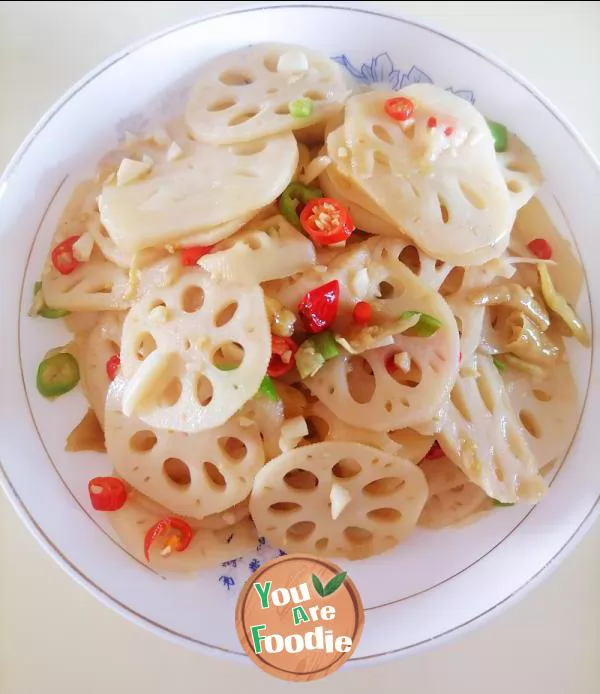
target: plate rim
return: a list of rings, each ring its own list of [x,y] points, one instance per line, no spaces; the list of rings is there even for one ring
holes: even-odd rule
[[[554,104],[518,72],[490,53],[431,24],[415,20],[400,13],[396,14],[342,4],[281,3],[270,5],[258,4],[240,8],[234,8],[195,17],[146,36],[111,55],[73,84],[39,119],[9,161],[0,178],[0,200],[7,191],[10,179],[31,145],[48,124],[74,96],[100,75],[114,65],[142,48],[160,39],[189,27],[226,16],[281,9],[330,10],[370,15],[412,26],[427,31],[462,47],[499,69],[525,89],[556,119],[600,174],[600,162],[580,134]],[[0,460],[0,483],[17,514],[44,549],[69,575],[104,604],[139,625],[175,643],[196,649],[209,655],[222,655],[240,662],[249,662],[247,656],[216,645],[189,639],[152,620],[121,603],[86,576],[70,561],[43,531],[20,498],[5,472]],[[446,642],[458,634],[466,632],[484,623],[525,595],[553,571],[575,547],[592,525],[600,510],[598,497],[581,522],[559,550],[531,578],[502,600],[469,620],[418,643],[384,652],[352,659],[348,662],[355,665],[367,663],[374,660],[383,661]]]

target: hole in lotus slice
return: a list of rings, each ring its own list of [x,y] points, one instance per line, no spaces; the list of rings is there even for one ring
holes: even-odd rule
[[[367,513],[367,517],[370,519],[380,523],[393,523],[398,521],[401,517],[401,512],[394,508],[388,508],[384,507],[371,510]]]
[[[413,273],[419,275],[421,268],[421,260],[420,253],[414,245],[408,245],[403,248],[398,257],[398,260],[408,267]]]
[[[532,391],[533,396],[538,400],[542,402],[548,402],[552,399],[552,395],[541,389],[537,389],[533,388]]]
[[[259,533],[264,535],[272,545],[285,547],[289,551],[304,551],[350,558],[362,558],[385,551],[408,535],[414,528],[427,497],[427,487],[424,474],[414,463],[362,444],[337,441],[328,441],[295,449],[277,457],[259,471],[255,479],[250,500],[250,511]],[[296,504],[303,509],[298,523],[315,523],[306,536],[307,526],[300,525],[296,534],[288,532],[288,526],[280,523],[281,515],[287,513],[288,504]],[[332,496],[335,484],[342,487],[348,500],[342,514],[332,514]],[[374,481],[383,481],[388,478],[392,480],[384,497],[365,494],[364,489]],[[311,475],[313,486],[309,489],[289,485],[290,477],[300,479],[307,472]],[[339,472],[339,464],[348,466],[351,460],[360,470],[351,476],[335,476],[334,467]]]
[[[298,521],[288,528],[286,534],[288,539],[295,542],[307,540],[312,534],[317,526],[313,521]]]
[[[264,304],[264,294],[259,286],[238,285],[224,281],[214,282],[199,268],[183,273],[174,285],[148,290],[127,315],[123,328],[122,371],[130,379],[140,366],[135,356],[138,336],[150,331],[160,350],[176,354],[178,367],[171,377],[177,376],[182,384],[179,398],[168,407],[150,408],[141,415],[145,422],[161,427],[190,433],[219,426],[241,409],[257,392],[269,362],[271,351],[271,335]],[[159,299],[165,303],[170,317],[167,324],[154,321],[150,307]],[[201,296],[204,304],[200,310],[190,311],[189,298]],[[234,304],[238,308],[231,314]]]
[[[226,486],[226,480],[214,463],[208,462],[204,462],[204,472],[207,483],[215,490],[220,492],[224,490]]]
[[[280,514],[286,514],[294,512],[299,510],[302,508],[300,504],[293,502],[277,502],[270,505],[268,509],[272,512]]]
[[[193,313],[199,311],[204,304],[204,300],[205,296],[202,287],[198,286],[190,285],[185,290],[182,295],[182,309],[187,313]]]
[[[258,427],[254,422],[241,421],[237,415],[224,424],[204,431],[189,433],[148,426],[135,415],[126,418],[121,409],[121,400],[126,381],[120,374],[111,385],[107,399],[105,436],[108,454],[118,474],[135,488],[143,490],[144,494],[169,509],[169,514],[193,518],[203,518],[212,514],[220,514],[244,502],[250,495],[255,474],[264,464],[265,454]],[[241,515],[237,514],[228,524],[239,521],[247,514],[247,510]],[[211,527],[227,525],[224,521],[213,520]]]
[[[179,458],[170,457],[164,461],[163,470],[168,479],[176,485],[183,487],[188,487],[191,482],[191,475],[189,467]]]
[[[402,93],[415,102],[414,130],[400,126],[392,128],[383,107],[385,101],[393,93],[375,92],[354,95],[348,100],[344,125],[346,137],[353,145],[351,157],[334,161],[340,173],[352,179],[388,217],[422,249],[432,256],[457,265],[478,263],[501,255],[514,220],[514,209],[504,180],[497,164],[490,132],[483,116],[470,104],[449,92],[429,84],[414,84],[404,89]],[[440,120],[450,118],[461,124],[454,139],[434,137],[425,122],[433,115]],[[381,128],[385,128],[392,141],[381,138]],[[415,161],[423,162],[423,166],[415,166]]]
[[[307,427],[309,433],[305,440],[307,444],[311,444],[321,442],[327,439],[330,429],[328,422],[322,417],[315,415],[308,415],[306,418]]]
[[[234,301],[223,306],[218,312],[215,317],[215,327],[221,327],[225,325],[231,321],[235,315],[238,307],[238,302]]]
[[[372,131],[375,136],[382,141],[391,144],[393,143],[393,139],[388,130],[388,129],[377,123],[372,126]]]
[[[354,477],[360,473],[362,468],[359,462],[353,459],[345,458],[336,463],[332,468],[332,472],[334,476],[342,479],[346,479]]]
[[[376,383],[374,375],[369,363],[366,359],[360,356],[352,356],[349,360],[347,371],[347,377],[349,393],[353,400],[361,404],[368,403],[372,398],[375,391]]]
[[[234,437],[223,437],[218,440],[218,444],[225,455],[229,457],[234,462],[240,462],[247,456],[247,448],[245,444],[241,439]]]
[[[251,120],[256,117],[259,113],[259,108],[252,108],[236,114],[231,117],[228,123],[229,127],[235,127],[245,123]]]
[[[157,438],[153,431],[147,430],[142,430],[136,432],[129,440],[129,444],[130,448],[133,452],[142,453],[150,451],[153,449],[157,442]]]
[[[362,545],[367,544],[373,541],[373,534],[371,531],[361,527],[355,526],[350,526],[344,529],[344,535],[351,545]]]
[[[212,382],[203,374],[199,374],[196,381],[196,397],[198,404],[204,407],[208,406],[212,401],[214,392]]]
[[[219,74],[219,82],[228,86],[244,86],[252,84],[255,80],[253,76],[247,72],[229,70]],[[215,110],[221,110],[220,108]]]
[[[196,85],[186,108],[186,122],[196,138],[219,144],[250,141],[287,131],[301,129],[321,123],[341,111],[348,92],[339,66],[328,58],[308,49],[280,44],[258,44],[221,55],[201,67]],[[309,68],[291,75],[289,71],[278,70],[278,62],[281,55],[292,52],[303,52]],[[287,111],[287,105],[301,94],[312,100],[313,108],[309,116],[302,118],[293,118]],[[230,114],[243,114],[260,104],[262,108],[259,117],[231,126]],[[211,110],[206,107],[225,97],[237,98],[236,104],[225,110]],[[277,107],[285,105],[286,110],[281,114],[277,113]],[[218,77],[215,85],[215,73]]]
[[[228,342],[219,346],[214,352],[212,358],[212,363],[218,368],[226,370],[233,370],[239,368],[244,359],[244,348],[239,342]]]
[[[363,488],[363,492],[367,495],[372,496],[387,496],[395,493],[403,487],[404,481],[402,478],[388,477],[377,479],[371,482]]]
[[[157,347],[156,341],[150,332],[145,332],[140,334],[137,340],[136,356],[139,361],[145,360]]]
[[[488,496],[507,503],[513,503],[520,500],[537,501],[545,492],[545,484],[538,472],[536,461],[521,430],[521,423],[510,402],[503,380],[489,356],[478,355],[475,359],[473,374],[459,375],[440,435],[440,442],[445,453],[465,474],[470,481],[478,485]],[[461,409],[469,413],[469,420],[465,417]],[[455,397],[455,392],[460,395],[462,402]]]
[[[211,112],[223,111],[229,109],[237,103],[237,99],[230,97],[224,97],[216,100],[207,105],[207,110]]]
[[[308,470],[296,468],[285,474],[284,481],[287,486],[293,489],[306,490],[310,490],[314,489],[318,486],[319,482],[318,478],[313,473]]]

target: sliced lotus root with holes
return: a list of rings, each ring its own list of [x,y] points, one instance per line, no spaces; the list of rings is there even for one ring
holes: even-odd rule
[[[106,401],[110,381],[107,372],[107,363],[110,358],[120,353],[121,336],[124,317],[124,313],[105,313],[99,321],[90,332],[80,352],[79,364],[82,384],[87,398],[103,429]]]
[[[135,413],[144,421],[156,427],[188,432],[195,432],[222,425],[256,394],[267,368],[271,352],[270,330],[264,303],[264,296],[261,287],[213,281],[202,269],[198,268],[184,273],[175,285],[148,291],[131,309],[124,323],[121,354],[121,363],[124,375],[131,380]],[[152,367],[143,366],[146,359],[152,359]],[[144,369],[139,377],[138,369]]]
[[[344,128],[351,155],[345,167],[336,162],[342,174],[352,178],[395,223],[423,249],[432,256],[457,265],[478,264],[499,255],[505,248],[515,215],[506,185],[498,166],[492,137],[484,117],[467,101],[433,85],[415,84],[399,93],[411,99],[415,106],[413,117],[404,125],[390,118],[384,111],[385,99],[397,97],[397,92],[371,92],[354,96],[348,101]],[[437,126],[429,127],[431,117],[437,118]]]
[[[445,454],[464,471],[469,480],[481,487],[487,495],[504,503],[514,503],[521,500],[535,502],[544,494],[547,485],[538,473],[537,464],[524,435],[517,415],[513,409],[501,376],[490,357],[479,354],[474,361],[475,368],[469,375],[461,374],[457,380],[452,392],[445,423],[440,433],[439,440]]]
[[[242,426],[248,425],[250,422],[254,422],[259,428],[264,447],[265,456],[267,461],[275,457],[281,453],[279,445],[281,430],[284,420],[284,408],[281,400],[272,401],[269,397],[262,395],[257,395],[247,402],[239,412],[239,416]]]
[[[514,369],[509,369],[502,375],[510,402],[521,423],[524,436],[535,457],[539,469],[543,470],[548,466],[563,460],[570,446],[576,431],[580,410],[580,401],[569,363],[561,359],[549,370],[546,378],[540,383],[533,382],[530,376]]]
[[[508,262],[505,256],[492,260],[480,266],[474,266],[465,268],[455,267],[448,276],[447,281],[442,285],[441,290],[454,314],[459,328],[462,360],[461,365],[468,368],[476,351],[480,347],[486,314],[485,306],[477,305],[468,299],[469,292],[475,288],[489,286],[498,279],[509,279],[515,272],[514,266]]]
[[[176,243],[177,247],[185,248],[206,245],[213,245],[227,238],[238,231],[256,215],[256,210],[214,227],[197,232],[178,239]]]
[[[347,424],[337,417],[322,403],[318,401],[308,405],[305,413],[310,435],[307,440],[311,443],[326,441],[333,441],[354,442],[372,446],[390,454],[398,456],[415,463],[421,461],[433,444],[433,437],[422,435],[411,429],[403,429],[386,432],[378,432]]]
[[[210,515],[196,521],[198,528],[213,531],[220,530],[237,524],[249,517],[249,496],[248,498],[224,511]]]
[[[328,58],[308,49],[285,44],[267,43],[248,47],[221,55],[203,66],[186,108],[185,119],[196,139],[218,144],[249,141],[283,132],[295,130],[326,120],[342,109],[349,92],[344,82],[339,66]],[[278,61],[282,55],[301,52],[307,65],[292,74],[278,70]],[[299,118],[290,115],[289,103],[302,97],[311,99],[313,108],[309,116]]]
[[[194,532],[192,540],[188,548],[182,552],[171,551],[167,556],[161,556],[164,544],[159,537],[150,549],[150,567],[162,573],[190,573],[249,553],[256,547],[257,537],[255,527],[250,519],[246,518],[235,524],[216,530],[202,528],[199,521],[186,518]],[[149,529],[162,518],[173,516],[172,510],[156,504],[141,494],[133,492],[122,508],[106,515],[123,546],[140,561],[147,564],[144,554],[144,539]]]
[[[315,264],[315,248],[312,242],[286,221],[280,214],[260,222],[256,228],[244,230],[221,243],[209,254],[203,257],[198,264],[216,280],[226,280],[246,284],[258,284],[266,281],[288,276],[303,271]]]
[[[413,531],[428,495],[426,479],[419,467],[408,461],[363,444],[343,442],[325,442],[299,448],[283,454],[261,469],[256,477],[250,501],[250,511],[259,533],[265,536],[270,543],[289,552],[303,552],[324,556],[361,559],[387,551],[399,543]]]
[[[174,160],[157,160],[146,175],[119,187],[115,179],[104,185],[99,200],[101,220],[117,247],[129,251],[175,242],[180,238],[207,230],[205,246],[214,242],[213,228],[245,215],[271,202],[285,189],[295,170],[298,159],[298,146],[292,134],[285,133],[268,139],[220,147],[209,144],[187,141],[184,155]]]
[[[197,518],[221,512],[243,501],[250,493],[255,474],[264,463],[264,453],[258,427],[254,424],[242,427],[237,416],[222,425],[192,434],[153,427],[134,416],[127,416],[122,413],[123,396],[127,380],[118,376],[109,389],[105,418],[105,435],[107,452],[118,473],[128,482],[147,496],[171,509],[175,513]]]
[[[367,292],[363,297],[383,319],[395,320],[406,311],[416,311],[428,314],[440,321],[441,326],[434,334],[426,338],[400,334],[393,336],[393,344],[369,350],[355,356],[344,354],[327,362],[314,377],[305,382],[318,398],[341,419],[352,425],[378,431],[387,431],[410,427],[421,429],[421,425],[441,424],[440,418],[456,377],[459,353],[459,337],[454,317],[444,299],[417,276],[393,252],[393,240],[374,239],[358,246],[334,267],[336,275],[342,266],[368,269],[369,281]],[[410,359],[410,367],[406,373],[400,368],[390,373],[386,365],[398,353],[406,353]],[[343,306],[344,291],[340,290],[340,305]]]
[[[419,519],[419,525],[432,529],[441,529],[464,521],[475,513],[485,508],[488,504],[488,498],[481,488],[469,481],[463,472],[447,458],[434,459],[424,459],[419,466],[426,476],[429,489],[429,497]]]
[[[508,145],[505,151],[497,154],[497,160],[508,189],[511,201],[515,210],[520,209],[532,198],[543,183],[543,177],[540,166],[530,149],[515,135],[510,134],[508,138]]]

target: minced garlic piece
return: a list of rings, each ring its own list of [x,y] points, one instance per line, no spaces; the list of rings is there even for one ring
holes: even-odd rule
[[[340,516],[343,511],[350,502],[352,497],[349,491],[344,487],[337,483],[334,483],[331,488],[330,497],[331,505],[330,510],[332,519],[335,520]]]
[[[117,181],[117,186],[120,187],[140,178],[150,171],[153,161],[149,157],[142,161],[125,158],[122,160],[116,175]]]
[[[409,372],[411,368],[411,359],[410,355],[406,352],[402,352],[394,355],[393,360],[395,364],[399,369],[405,373]]]
[[[123,393],[122,410],[126,416],[131,416],[137,411],[143,408],[146,400],[154,393],[160,390],[160,386],[164,386],[165,376],[168,376],[175,352],[167,352],[157,349],[149,354],[129,381]]]
[[[308,435],[308,427],[305,419],[301,416],[297,416],[285,421],[282,426],[280,435],[279,446],[282,452],[286,452],[297,447],[301,440]]]
[[[173,161],[179,159],[183,154],[183,149],[179,146],[177,142],[173,141],[169,147],[166,155],[167,161]]]
[[[94,244],[94,240],[92,236],[89,232],[84,232],[73,245],[72,249],[74,258],[81,262],[85,262],[89,260],[91,256]]]

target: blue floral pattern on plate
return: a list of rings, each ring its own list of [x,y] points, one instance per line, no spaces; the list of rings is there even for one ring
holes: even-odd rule
[[[287,554],[282,550],[272,548],[266,541],[264,537],[259,537],[254,555],[236,558],[224,562],[220,565],[223,570],[222,574],[218,577],[218,581],[228,593],[233,589],[236,595],[249,576],[257,570],[264,563],[278,557]]]
[[[363,63],[360,67],[356,67],[345,54],[333,57],[332,59],[346,69],[351,76],[363,85],[382,85],[396,91],[413,84],[420,83],[426,83],[433,84],[433,80],[425,71],[414,65],[406,72],[396,68],[393,61],[388,53],[384,52],[376,56],[369,62]],[[475,100],[473,92],[469,89],[446,87],[447,90],[473,104]]]

